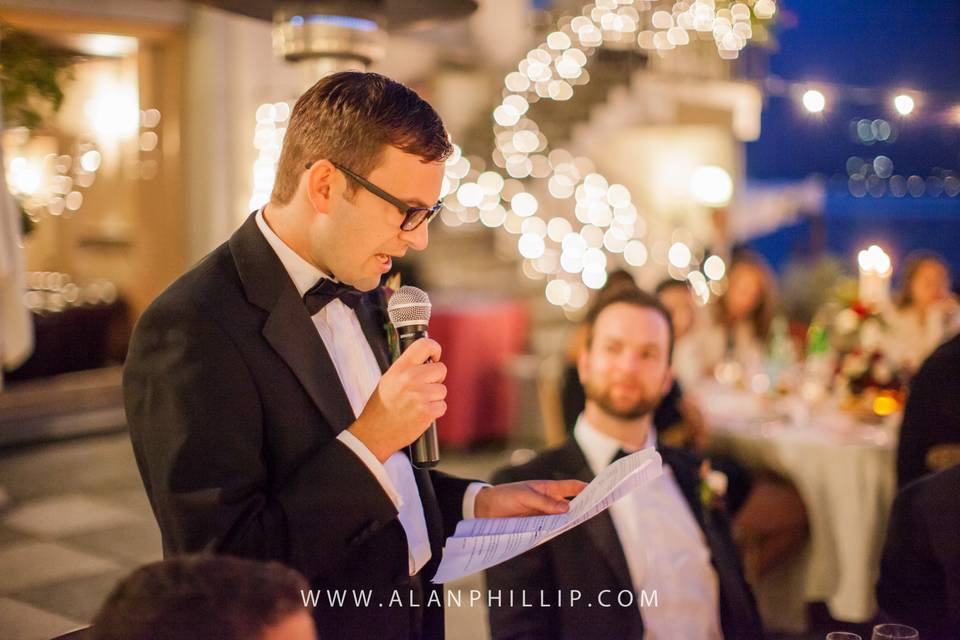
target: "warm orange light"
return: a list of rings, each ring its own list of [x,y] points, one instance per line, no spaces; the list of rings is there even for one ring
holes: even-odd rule
[[[884,417],[890,416],[900,409],[900,403],[897,398],[892,395],[882,393],[875,398],[873,402],[873,411],[877,416]]]

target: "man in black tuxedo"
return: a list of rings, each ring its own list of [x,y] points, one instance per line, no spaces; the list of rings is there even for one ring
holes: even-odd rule
[[[489,612],[492,636],[499,639],[632,639],[655,638],[706,640],[723,637],[744,640],[763,637],[752,594],[744,579],[737,552],[730,537],[727,519],[716,498],[721,488],[708,489],[708,471],[699,458],[680,450],[659,446],[664,465],[664,475],[613,504],[609,510],[524,555],[487,570],[487,581],[492,594],[501,593],[502,601],[492,600]],[[668,312],[656,298],[634,288],[599,300],[587,315],[588,341],[578,360],[578,372],[586,394],[586,405],[567,444],[541,454],[526,464],[497,472],[494,481],[514,481],[536,477],[571,478],[589,481],[619,456],[656,444],[651,415],[672,384],[670,364],[673,336]],[[551,606],[539,606],[542,592]],[[564,604],[556,605],[558,591]]]
[[[960,640],[960,501],[960,465],[915,481],[899,492],[891,511],[876,592],[879,605],[884,612],[895,620],[916,627],[924,640]]]
[[[388,359],[379,282],[397,256],[428,246],[427,225],[441,207],[437,201],[451,144],[438,114],[411,90],[380,75],[349,72],[324,77],[298,100],[292,112],[269,205],[251,215],[233,236],[162,293],[143,314],[133,337],[124,377],[125,402],[135,456],[169,555],[205,551],[286,563],[308,577],[320,637],[369,638],[443,637],[442,592],[428,582],[440,560],[442,541],[462,518],[562,512],[582,483],[535,482],[494,487],[412,467],[404,449],[446,410],[445,368],[438,343],[422,338],[391,364]]]

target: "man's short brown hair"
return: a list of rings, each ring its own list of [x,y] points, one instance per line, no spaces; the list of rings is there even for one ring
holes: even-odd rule
[[[284,139],[271,201],[280,205],[287,204],[296,190],[299,179],[307,164],[322,159],[336,161],[361,176],[367,176],[380,163],[385,146],[389,145],[420,157],[426,162],[441,162],[451,154],[452,146],[441,119],[430,105],[409,88],[380,74],[350,71],[328,75],[316,83],[298,99],[293,109]],[[352,180],[347,180],[352,190],[356,188]]]
[[[304,609],[302,590],[310,589],[307,582],[297,571],[275,562],[266,563],[226,556],[196,555],[184,556],[150,564],[137,569],[115,587],[95,617],[89,637],[93,640],[179,640],[190,638],[216,638],[220,640],[260,640],[265,629]]]
[[[669,332],[668,355],[668,362],[671,362],[674,344],[674,329],[669,312],[663,304],[657,297],[646,292],[635,286],[630,287],[620,287],[606,294],[602,291],[593,305],[588,311],[584,319],[584,324],[587,328],[586,346],[588,350],[592,344],[595,322],[604,309],[612,305],[620,303],[628,304],[638,307],[652,310],[662,316],[666,321]]]

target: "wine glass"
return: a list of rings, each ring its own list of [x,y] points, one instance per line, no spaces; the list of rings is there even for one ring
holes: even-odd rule
[[[905,625],[890,623],[885,623],[874,627],[872,636],[872,640],[919,640],[919,634],[917,630],[911,627]]]
[[[856,633],[839,631],[834,631],[836,632],[831,632],[826,635],[826,640],[862,640],[862,637]]]

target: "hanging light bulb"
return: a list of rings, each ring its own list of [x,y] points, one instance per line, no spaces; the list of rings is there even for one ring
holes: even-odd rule
[[[914,99],[909,94],[900,94],[895,96],[893,101],[896,111],[902,116],[908,116],[914,111],[915,105]]]
[[[809,89],[802,95],[802,102],[805,109],[811,113],[821,113],[824,111],[826,104],[826,99],[823,93],[816,89]]]

